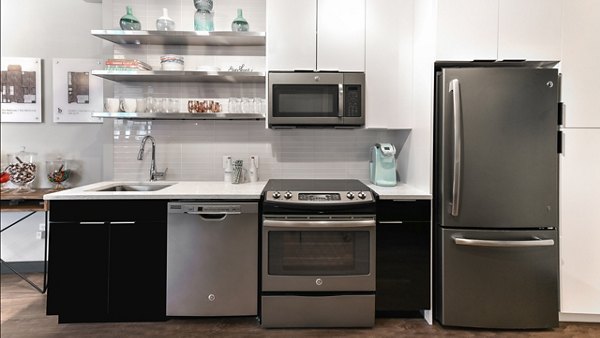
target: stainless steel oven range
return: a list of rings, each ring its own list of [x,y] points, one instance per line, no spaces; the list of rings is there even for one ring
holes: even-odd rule
[[[269,180],[263,192],[261,283],[261,323],[263,327],[373,327],[375,312],[375,201],[368,187],[356,180]]]

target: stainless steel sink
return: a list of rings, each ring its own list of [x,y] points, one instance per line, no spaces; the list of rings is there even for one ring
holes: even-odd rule
[[[118,185],[106,187],[106,188],[98,189],[95,191],[108,191],[117,192],[140,191],[156,191],[172,186],[172,184],[128,184],[124,185]]]

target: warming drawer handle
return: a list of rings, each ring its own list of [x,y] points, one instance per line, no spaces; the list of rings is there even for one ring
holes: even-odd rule
[[[458,79],[454,79],[450,81],[449,90],[452,94],[453,102],[453,120],[454,134],[453,143],[454,151],[453,169],[452,192],[452,201],[450,207],[450,214],[455,217],[459,215],[460,199],[461,177],[462,145],[462,110],[460,92],[460,84]]]
[[[112,225],[132,225],[136,223],[135,221],[110,221],[112,222],[108,222]]]
[[[510,240],[506,241],[502,240],[488,240],[470,239],[459,237],[453,237],[455,244],[459,245],[468,246],[491,247],[531,247],[550,246],[554,246],[554,239],[542,239],[535,237],[531,240]]]

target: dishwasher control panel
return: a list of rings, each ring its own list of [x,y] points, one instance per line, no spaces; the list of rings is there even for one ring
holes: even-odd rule
[[[169,203],[168,208],[168,213],[195,214],[241,214],[241,206],[238,204],[202,204],[180,203]]]

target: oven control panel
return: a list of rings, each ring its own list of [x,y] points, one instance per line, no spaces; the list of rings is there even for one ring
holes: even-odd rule
[[[295,203],[299,204],[306,203],[332,204],[339,203],[361,203],[374,201],[371,191],[358,191],[336,192],[320,192],[298,191],[267,191],[265,195],[265,201],[288,203]]]

